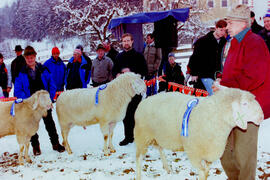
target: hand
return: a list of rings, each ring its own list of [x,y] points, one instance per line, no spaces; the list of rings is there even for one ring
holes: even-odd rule
[[[191,81],[193,81],[197,82],[198,78],[198,76],[191,76]]]
[[[127,72],[131,72],[129,68],[123,68],[121,72],[123,73]]]
[[[215,92],[219,90],[220,88],[220,83],[221,79],[219,78],[217,78],[214,82],[212,86],[213,93],[214,92]]]
[[[7,87],[7,92],[9,93],[11,91],[11,87]]]

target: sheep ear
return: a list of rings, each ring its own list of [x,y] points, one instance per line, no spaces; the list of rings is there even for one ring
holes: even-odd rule
[[[240,105],[236,102],[233,102],[232,104],[233,118],[237,126],[242,129],[247,129],[247,122],[244,117],[244,115],[245,114],[241,113]]]
[[[132,83],[132,87],[134,91],[136,94],[141,93],[143,87],[142,86],[142,82],[141,81],[143,80],[139,79],[137,79]]]
[[[34,97],[34,100],[32,109],[35,110],[37,108],[38,104],[38,99],[39,93],[36,93]]]

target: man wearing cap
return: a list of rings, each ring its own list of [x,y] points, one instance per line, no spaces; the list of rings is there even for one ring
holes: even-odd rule
[[[264,40],[267,45],[269,50],[270,50],[270,10],[268,10],[268,11],[263,18],[264,23],[264,27],[263,28],[259,33],[259,34]]]
[[[146,62],[143,55],[137,52],[133,47],[133,41],[134,43],[133,37],[130,33],[126,33],[122,35],[122,39],[123,52],[119,53],[117,57],[116,58],[116,62],[114,65],[113,70],[114,74],[116,77],[122,73],[129,72],[133,72],[139,74],[143,77],[145,77],[147,73],[147,67]],[[120,146],[124,146],[134,141],[134,135],[133,131],[135,124],[134,116],[135,112],[136,109],[142,98],[142,96],[140,95],[135,95],[132,99],[127,108],[127,109],[125,117],[123,121],[124,127],[125,139],[120,142],[119,144]]]
[[[36,52],[33,47],[27,46],[24,51],[24,55],[26,63],[22,68],[18,76],[15,80],[14,91],[14,96],[20,98],[25,99],[29,97],[37,91],[42,89],[48,91],[50,95],[52,102],[55,95],[56,88],[53,80],[51,74],[47,68],[41,64],[36,62]],[[47,116],[42,118],[51,141],[53,150],[60,152],[64,152],[65,148],[59,144],[59,139],[55,125],[52,115],[52,111],[51,109],[47,111]],[[33,155],[40,155],[41,153],[38,133],[31,137],[31,144],[33,148]]]
[[[225,36],[226,34],[226,28],[227,24],[225,20],[220,20],[216,23],[215,30],[216,31],[210,31],[209,33],[202,37],[197,40],[194,45],[194,49],[193,53],[190,58],[188,65],[189,69],[190,69],[191,81],[195,82],[200,81],[202,82],[206,90],[208,91],[209,95],[213,94],[211,87],[213,82],[216,77],[215,76],[216,72],[220,72],[221,70],[221,55],[222,49],[224,46],[226,42]]]
[[[48,68],[51,73],[52,76],[56,86],[56,91],[64,91],[65,79],[66,66],[63,62],[61,58],[59,57],[60,53],[58,47],[54,47],[53,49],[52,47],[52,54],[51,58],[47,60],[44,64],[44,66]]]
[[[112,80],[112,72],[113,64],[112,60],[109,57],[105,56],[105,49],[103,45],[101,44],[99,44],[96,50],[97,56],[93,61],[93,62],[91,70],[91,75],[93,86],[94,87],[96,87],[102,84],[104,84]]]
[[[85,88],[87,88],[87,84],[89,83],[90,79],[91,73],[87,74],[88,65],[87,61],[85,59],[82,55],[82,53],[80,49],[75,49],[73,53],[73,56],[69,61],[67,65],[66,82],[66,89]]]
[[[245,5],[238,5],[230,11],[227,17],[227,29],[230,36],[233,37],[231,44],[224,66],[222,78],[220,84],[228,87],[237,88],[248,91],[255,95],[256,99],[261,106],[264,113],[264,118],[270,118],[270,55],[267,47],[262,38],[250,30],[250,9]],[[257,144],[259,127],[252,123],[248,123],[247,131],[243,131],[238,128],[233,129],[228,139],[228,144],[222,157],[221,160],[222,165],[229,179],[248,180],[255,180],[257,163]],[[246,104],[242,104],[243,108]]]
[[[22,45],[16,45],[15,48],[15,52],[17,56],[12,62],[11,65],[11,71],[12,81],[13,85],[15,83],[15,79],[18,75],[21,69],[26,63],[24,57],[22,55],[23,50],[21,46]]]

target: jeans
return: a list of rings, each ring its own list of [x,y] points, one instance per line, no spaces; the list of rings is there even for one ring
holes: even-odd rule
[[[212,78],[201,78],[201,80],[206,89],[209,94],[209,96],[213,95],[212,86],[212,85],[214,81]]]

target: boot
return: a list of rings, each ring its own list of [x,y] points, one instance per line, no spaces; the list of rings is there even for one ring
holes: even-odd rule
[[[119,143],[120,146],[124,146],[128,144],[133,142],[134,140],[134,138],[126,138]]]
[[[36,157],[37,156],[41,154],[40,146],[38,144],[37,146],[33,146],[33,153]]]
[[[65,151],[65,147],[61,145],[59,143],[54,145],[53,146],[53,150],[60,152],[60,153]]]

